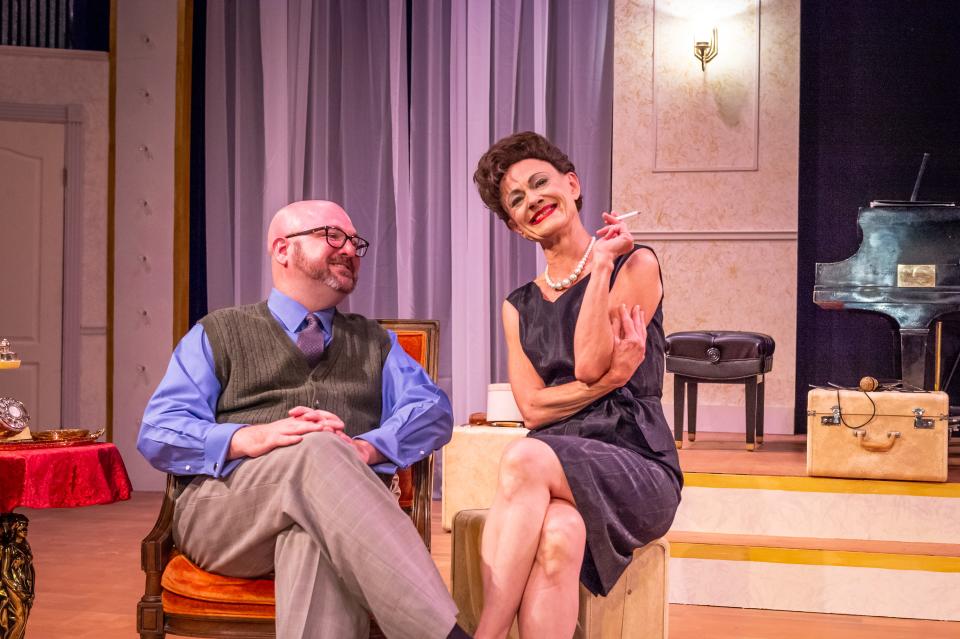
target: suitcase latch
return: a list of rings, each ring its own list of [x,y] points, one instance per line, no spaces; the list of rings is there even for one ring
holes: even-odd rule
[[[924,408],[914,408],[912,412],[915,415],[914,428],[919,429],[930,429],[934,428],[934,419],[922,419],[925,412]]]
[[[840,406],[838,405],[832,407],[832,415],[829,416],[825,415],[821,417],[821,425],[841,425],[841,415]]]

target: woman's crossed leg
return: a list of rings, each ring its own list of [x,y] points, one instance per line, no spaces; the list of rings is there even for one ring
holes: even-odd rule
[[[526,438],[510,444],[501,458],[497,491],[485,524],[482,543],[484,605],[476,635],[477,639],[505,638],[517,614],[521,637],[571,637],[575,629],[578,609],[579,575],[585,544],[585,528],[559,460],[550,446],[536,439]]]

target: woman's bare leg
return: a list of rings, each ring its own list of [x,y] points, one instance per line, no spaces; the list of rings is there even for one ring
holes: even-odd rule
[[[546,512],[534,564],[525,588],[519,611],[519,626],[521,638],[548,637],[562,639],[573,637],[577,622],[579,603],[579,576],[585,547],[586,531],[584,522],[580,514],[570,502],[562,500],[551,500]]]
[[[518,611],[540,544],[543,525],[551,500],[563,500],[572,505],[574,500],[561,465],[556,455],[548,445],[535,439],[527,438],[509,444],[501,460],[497,491],[485,524],[482,543],[482,573],[484,585],[484,604],[475,638],[480,639],[498,639],[506,636]]]

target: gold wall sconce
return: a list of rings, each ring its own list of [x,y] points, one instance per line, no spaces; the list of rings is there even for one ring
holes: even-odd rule
[[[717,28],[713,28],[710,42],[702,41],[696,41],[694,47],[694,52],[695,58],[701,62],[701,68],[705,73],[705,65],[714,59],[718,52],[718,43]]]

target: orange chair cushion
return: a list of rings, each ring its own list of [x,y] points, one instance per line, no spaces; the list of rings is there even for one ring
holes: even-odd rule
[[[252,604],[218,603],[182,597],[164,589],[161,596],[164,613],[168,615],[179,615],[197,617],[247,619],[276,619],[275,606],[260,605]]]
[[[426,333],[422,331],[407,331],[397,330],[396,332],[398,343],[405,352],[422,366],[426,366]]]
[[[165,612],[201,616],[222,616],[272,618],[275,613],[274,580],[267,578],[249,579],[223,576],[203,570],[182,554],[176,554],[168,563],[162,575],[161,584],[164,590],[162,597]]]

